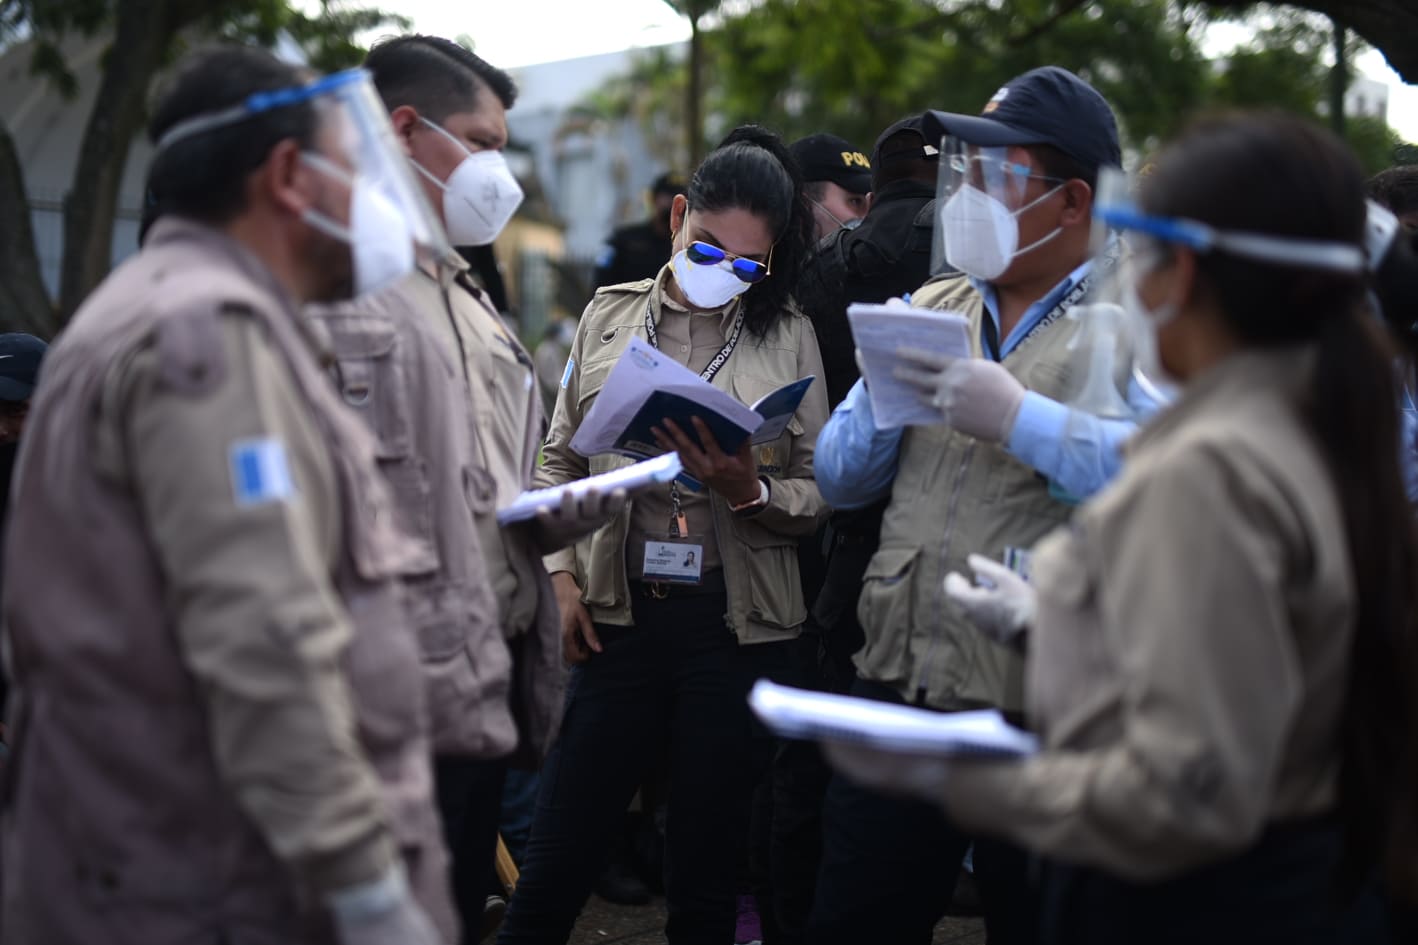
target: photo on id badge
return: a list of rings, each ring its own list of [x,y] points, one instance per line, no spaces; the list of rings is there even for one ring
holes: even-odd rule
[[[701,582],[702,566],[702,542],[697,536],[675,537],[668,538],[650,535],[645,538],[645,553],[643,565],[643,580],[651,582],[697,584]]]

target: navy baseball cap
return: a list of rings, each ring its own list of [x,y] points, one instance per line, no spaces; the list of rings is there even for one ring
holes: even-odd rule
[[[1044,66],[1014,78],[996,92],[978,117],[932,110],[924,114],[924,130],[934,139],[949,134],[980,148],[1049,144],[1088,167],[1121,166],[1121,152],[1116,121],[1109,104],[1093,87],[1062,67]]]
[[[793,142],[789,149],[798,164],[805,182],[830,181],[853,193],[866,194],[871,191],[871,163],[868,157],[845,139],[828,133],[816,133]]]
[[[18,402],[30,399],[36,386],[40,365],[48,346],[42,339],[24,333],[0,333],[0,401]]]

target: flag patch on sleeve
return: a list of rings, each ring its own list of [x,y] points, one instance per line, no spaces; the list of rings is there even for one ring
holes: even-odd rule
[[[236,503],[240,508],[285,501],[295,493],[284,443],[276,438],[267,437],[236,441],[230,445],[230,464]]]

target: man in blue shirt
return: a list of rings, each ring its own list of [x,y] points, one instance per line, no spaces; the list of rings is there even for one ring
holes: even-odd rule
[[[945,596],[941,581],[973,552],[1012,562],[1026,562],[1025,549],[1068,518],[1071,505],[1100,488],[1119,468],[1118,447],[1158,404],[1132,375],[1128,346],[1103,321],[1105,312],[1085,306],[1070,318],[1117,255],[1116,246],[1095,261],[1090,241],[1093,194],[1099,167],[1121,163],[1112,110],[1096,91],[1063,68],[1045,67],[1010,80],[975,117],[930,111],[923,118],[927,140],[941,139],[940,161],[948,162],[936,220],[946,262],[962,274],[933,280],[914,294],[912,304],[960,313],[969,320],[975,358],[914,356],[898,370],[941,410],[942,424],[878,431],[863,381],[858,382],[819,435],[814,471],[823,497],[836,509],[860,508],[889,496],[878,550],[867,569],[858,612],[867,640],[857,657],[853,695],[949,712],[990,706],[1021,712],[1022,664],[1019,654],[983,638]],[[824,856],[810,932],[813,943],[876,941],[926,944],[951,895],[960,857],[970,840],[935,809],[875,794],[835,777],[825,803]],[[976,837],[974,864],[991,943],[1029,942],[1034,934],[1020,851]],[[1106,369],[1101,385],[1084,383],[1090,369]],[[1095,394],[1093,403],[1073,405],[1084,388]]]

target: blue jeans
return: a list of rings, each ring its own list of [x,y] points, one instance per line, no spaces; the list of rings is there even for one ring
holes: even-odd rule
[[[520,880],[498,939],[499,945],[549,945],[567,940],[600,869],[611,837],[646,770],[663,755],[670,780],[666,841],[667,940],[674,945],[723,945],[734,940],[736,855],[745,832],[748,805],[743,760],[750,736],[746,697],[751,678],[749,662],[725,624],[727,602],[723,593],[648,599],[632,590],[634,627],[595,626],[605,651],[572,669],[561,733],[546,763]]]

